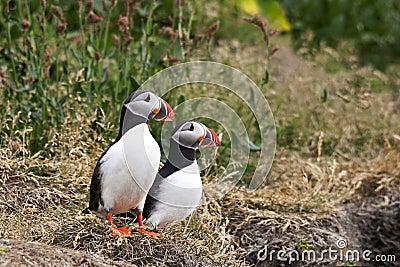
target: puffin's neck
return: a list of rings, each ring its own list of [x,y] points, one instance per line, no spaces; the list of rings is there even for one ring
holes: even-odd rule
[[[196,159],[196,153],[195,149],[191,148],[185,147],[177,143],[175,140],[171,139],[170,143],[170,147],[168,159],[166,163],[160,171],[161,176],[166,177],[174,172],[182,169],[194,163]]]
[[[133,114],[132,112],[128,112],[126,107],[124,105],[121,111],[120,124],[120,126],[119,131],[115,141],[116,142],[121,138],[123,134],[129,130],[140,124],[148,122],[148,118],[140,116],[141,115]]]

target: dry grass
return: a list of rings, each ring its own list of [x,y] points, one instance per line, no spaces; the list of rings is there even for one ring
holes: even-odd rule
[[[95,158],[85,154],[75,157],[71,154],[69,160],[30,158],[22,159],[13,157],[11,150],[2,148],[1,160],[2,179],[0,201],[1,216],[0,223],[0,238],[35,241],[83,252],[80,257],[96,262],[101,256],[105,263],[138,264],[196,266],[244,265],[257,263],[257,253],[266,243],[272,249],[293,249],[302,244],[321,250],[333,246],[339,237],[347,239],[352,248],[358,248],[365,244],[379,252],[380,242],[385,242],[382,251],[394,253],[399,248],[398,223],[400,174],[400,154],[393,150],[369,162],[357,161],[344,161],[340,162],[323,159],[319,162],[308,161],[295,157],[286,158],[282,156],[277,159],[265,186],[251,193],[241,186],[220,201],[203,206],[183,224],[162,230],[163,237],[159,240],[149,239],[137,234],[128,239],[118,238],[112,236],[107,222],[99,219],[93,215],[83,215],[79,212],[86,206],[91,169]],[[11,246],[22,250],[31,249],[30,242],[24,247],[19,242],[20,246]],[[383,225],[378,236],[374,227],[377,222]],[[324,262],[333,266],[334,262]],[[119,224],[126,223],[120,219]],[[41,251],[47,250],[45,245]]]
[[[230,219],[229,230],[234,235],[239,248],[246,256],[248,262],[262,266],[269,266],[270,262],[257,262],[257,253],[266,245],[272,250],[283,249],[287,251],[307,247],[320,251],[330,247],[335,248],[337,240],[341,238],[347,240],[349,249],[370,249],[376,254],[391,254],[398,255],[400,247],[399,223],[400,207],[400,154],[396,151],[392,150],[386,154],[368,162],[355,160],[338,162],[324,159],[318,163],[295,158],[281,160],[277,159],[265,187],[251,193],[243,189],[229,195],[223,201],[224,214]],[[325,266],[334,266],[341,265],[340,261],[327,261],[319,262]],[[293,266],[314,266],[316,262],[300,262]],[[275,259],[273,262],[274,266],[287,265]]]
[[[400,94],[398,90],[400,82],[400,75],[389,76],[371,68],[354,66],[352,70],[344,69],[333,74],[327,73],[319,62],[325,61],[325,57],[334,58],[325,51],[311,61],[307,61],[299,57],[286,45],[284,40],[278,38],[276,45],[281,48],[272,58],[270,65],[270,84],[263,89],[273,112],[278,134],[278,149],[290,149],[298,152],[300,157],[318,157],[318,143],[323,131],[323,143],[321,151],[322,155],[333,155],[348,160],[354,157],[375,158],[384,150],[385,144],[400,150]],[[248,47],[241,45],[239,41],[222,42],[214,51],[214,60],[227,63],[241,70],[260,84],[265,68],[265,52],[259,47]],[[398,93],[373,93],[382,89],[389,88]],[[324,88],[327,92],[327,101],[323,103],[322,98]]]
[[[113,261],[143,265],[152,265],[159,266],[163,265],[186,266],[223,265],[228,263],[241,263],[231,245],[232,237],[219,230],[226,228],[226,220],[219,215],[221,211],[218,203],[213,203],[202,208],[202,210],[190,218],[185,224],[163,229],[161,238],[156,240],[147,238],[138,233],[128,239],[112,237],[108,222],[99,219],[94,215],[82,215],[81,211],[87,206],[91,172],[96,159],[102,151],[92,147],[88,150],[97,151],[95,155],[85,154],[83,151],[88,149],[85,134],[89,129],[82,125],[74,129],[65,127],[66,131],[56,134],[57,144],[53,144],[55,152],[57,156],[51,159],[42,159],[38,156],[21,158],[16,156],[15,147],[19,146],[15,142],[12,148],[6,147],[1,149],[0,159],[1,181],[0,208],[1,212],[0,225],[0,239],[36,241],[45,244],[49,244],[84,252],[88,255],[96,254],[107,259],[105,263]],[[5,264],[10,258],[5,258],[0,263]],[[121,220],[117,223],[123,224],[127,222]],[[31,246],[27,243],[26,250]],[[214,212],[218,216],[211,216]]]
[[[354,75],[368,75],[368,69],[356,70],[350,73],[328,74],[283,48],[277,55],[272,69],[273,85],[266,93],[275,112],[278,129],[295,124],[294,142],[289,144],[291,151],[279,146],[273,167],[265,185],[251,193],[242,185],[219,201],[202,206],[182,224],[161,230],[162,239],[148,239],[137,233],[128,239],[112,237],[108,223],[92,215],[82,215],[81,210],[87,206],[90,178],[94,165],[104,146],[110,142],[91,129],[92,118],[81,116],[67,119],[61,131],[54,130],[48,146],[54,156],[45,158],[40,154],[30,156],[26,152],[26,143],[22,135],[4,140],[0,149],[0,240],[0,264],[5,266],[10,263],[21,264],[51,265],[55,258],[70,265],[99,266],[132,264],[162,266],[288,266],[288,262],[272,261],[257,261],[257,252],[266,245],[275,250],[283,250],[312,248],[319,251],[334,246],[339,238],[345,238],[351,248],[371,249],[376,253],[393,253],[400,259],[399,227],[400,209],[400,141],[395,138],[400,128],[399,112],[396,108],[399,100],[392,96],[371,94],[371,107],[367,109],[358,108],[359,94],[350,95],[350,102],[344,102],[334,93],[342,88],[349,89],[347,79],[354,80]],[[248,70],[248,74],[257,78],[263,67],[262,61],[253,59],[258,49],[241,47],[235,43],[213,53],[231,59],[232,65]],[[354,139],[360,137],[357,128],[368,127],[372,134],[359,142],[365,142],[354,147]],[[322,86],[329,89],[331,102],[322,105],[319,98]],[[313,262],[298,262],[290,266],[314,266]],[[229,56],[233,49],[242,53],[238,58]],[[336,266],[342,262],[325,261],[324,265]],[[362,152],[353,151],[350,147],[359,148]],[[330,139],[335,139],[335,145],[331,146]],[[106,126],[107,130],[115,130],[112,126]],[[16,240],[41,242],[27,243]],[[63,257],[59,256],[58,251],[63,251]],[[120,218],[118,224],[126,223]],[[321,138],[321,128],[325,132]],[[43,263],[42,258],[50,259]]]

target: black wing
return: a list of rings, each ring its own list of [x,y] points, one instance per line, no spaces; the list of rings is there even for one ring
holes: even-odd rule
[[[109,149],[115,142],[112,145],[104,151],[97,162],[92,176],[90,188],[90,196],[89,209],[94,211],[98,211],[99,204],[103,205],[103,201],[101,197],[101,193],[102,189],[101,184],[102,174],[101,167],[102,163],[102,159]]]
[[[158,201],[157,199],[152,196],[157,196],[158,191],[159,193],[159,188],[161,183],[164,178],[158,173],[150,190],[146,197],[145,203],[142,214],[144,219],[145,219],[149,218]]]
[[[102,173],[100,169],[102,163],[101,162],[101,161],[102,156],[97,163],[92,176],[90,188],[90,196],[89,209],[95,211],[97,211],[101,201],[102,203],[101,196],[101,183]]]

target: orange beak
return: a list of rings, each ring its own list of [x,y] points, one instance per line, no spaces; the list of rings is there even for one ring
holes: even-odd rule
[[[219,138],[215,132],[211,129],[210,128],[206,128],[206,130],[205,135],[200,137],[198,140],[200,143],[200,147],[217,147],[221,145],[220,139]]]
[[[218,136],[212,129],[208,128],[209,132],[210,130],[212,140],[215,144],[216,147],[217,145],[217,147],[221,145],[221,144],[220,140]]]

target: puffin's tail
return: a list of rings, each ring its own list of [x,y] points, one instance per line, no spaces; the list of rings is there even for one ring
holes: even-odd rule
[[[86,208],[80,212],[83,214],[90,214],[91,212],[88,206],[87,208]]]

